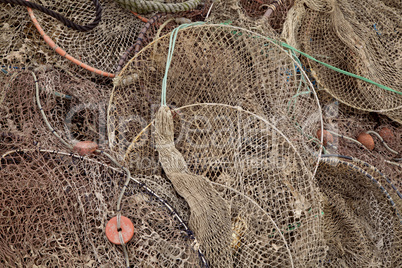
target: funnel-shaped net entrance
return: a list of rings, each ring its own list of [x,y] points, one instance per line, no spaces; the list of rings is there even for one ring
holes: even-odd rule
[[[227,267],[235,264],[241,267],[261,264],[280,267],[295,267],[306,264],[315,265],[323,258],[325,253],[322,240],[319,196],[314,184],[311,173],[293,144],[277,129],[263,118],[237,107],[221,104],[193,104],[173,110],[170,119],[158,120],[160,111],[157,112],[153,127],[143,129],[133,127],[132,131],[138,134],[130,146],[120,148],[125,151],[125,162],[133,173],[152,175],[160,175],[172,184],[177,193],[189,204],[190,211],[181,213],[190,213],[189,225],[199,239],[202,248],[213,267]],[[202,235],[220,234],[215,240],[202,241]],[[216,246],[217,241],[226,241],[220,244],[221,250],[217,252],[209,249]],[[160,136],[170,131],[170,138],[162,142]],[[195,217],[201,214],[208,220],[204,223]],[[226,231],[231,224],[231,239],[227,239]],[[169,130],[160,124],[171,120]],[[215,224],[206,224],[217,220],[222,228],[218,228]],[[258,213],[247,213],[247,207],[251,208]],[[270,219],[270,222],[256,220],[262,218]],[[160,195],[164,196],[164,190],[159,187]],[[125,122],[120,120],[123,128]],[[158,167],[158,161],[163,165]]]

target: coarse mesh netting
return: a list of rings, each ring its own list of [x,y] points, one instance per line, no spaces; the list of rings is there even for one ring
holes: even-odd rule
[[[400,92],[402,77],[402,64],[400,53],[402,46],[402,23],[401,19],[402,13],[401,3],[389,5],[385,2],[371,0],[367,1],[325,0],[301,0],[296,1],[287,18],[284,29],[283,36],[289,44],[321,61],[332,65],[348,72],[362,76]],[[329,69],[323,65],[310,60],[309,64],[318,83],[333,96],[347,105],[366,111],[374,111],[385,114],[397,122],[402,123],[402,95],[388,91],[366,82]]]
[[[39,91],[39,97],[43,110],[55,132],[72,145],[78,141],[89,140],[95,141],[101,146],[106,144],[106,101],[108,93],[108,86],[100,85],[57,68],[49,69],[36,73],[37,84]],[[38,146],[49,149],[62,149],[63,145],[51,132],[44,121],[37,104],[35,79],[31,71],[23,71],[4,76],[5,84],[0,90],[0,154],[11,149]]]
[[[187,28],[178,32],[167,78],[167,103],[174,108],[197,103],[218,103],[238,106],[262,116],[271,122],[290,139],[313,174],[316,168],[317,161],[311,161],[311,153],[319,152],[319,139],[314,139],[316,130],[321,127],[321,112],[315,92],[304,73],[298,68],[298,64],[289,54],[274,43],[256,34],[243,29],[225,25],[201,25]],[[131,141],[151,120],[160,102],[162,83],[166,65],[170,35],[166,35],[151,43],[130,61],[115,80],[115,88],[111,98],[108,115],[109,140],[111,149],[124,154]]]
[[[398,189],[402,189],[402,181],[401,162],[397,160],[402,155],[402,125],[395,122],[383,115],[375,113],[366,112],[352,108],[339,102],[323,90],[319,90],[318,95],[322,108],[323,113],[324,129],[330,132],[333,138],[333,142],[326,147],[327,153],[348,156],[362,160],[374,166],[391,179]],[[367,133],[371,136],[374,143],[374,147],[371,151],[365,145],[361,145],[357,139],[361,133]],[[388,129],[388,133],[383,133],[384,129]],[[385,141],[385,145],[381,142],[381,138]]]
[[[128,127],[136,137],[130,146],[126,146],[121,138],[120,155],[124,155],[132,173],[163,176],[172,183],[175,189],[189,203],[191,214],[198,215],[204,212],[207,222],[193,222],[190,215],[189,225],[196,235],[212,267],[231,267],[235,264],[240,267],[246,267],[264,265],[280,267],[316,266],[324,256],[320,218],[313,216],[320,214],[319,195],[315,186],[311,173],[291,141],[265,119],[240,108],[223,104],[196,104],[177,108],[171,116],[170,139],[157,138],[166,132],[158,119],[158,112],[153,126],[142,130],[137,116],[131,118],[131,122],[122,120],[119,126],[120,133]],[[251,247],[247,231],[243,239],[242,231],[235,228],[245,229],[251,223],[265,233],[270,232],[268,236],[255,237]],[[215,241],[226,241],[220,243],[221,250],[217,252],[210,251],[209,247],[216,247],[214,240],[202,240],[203,235],[210,236],[219,233]],[[261,211],[257,214],[250,213],[243,207],[238,208],[232,199],[241,204],[254,207],[252,211]],[[232,225],[232,240],[228,241],[223,231],[229,226],[228,218]],[[256,217],[269,217],[274,225],[267,228],[268,222],[254,221]],[[225,226],[219,230],[207,223],[216,221]],[[224,247],[226,243],[232,245],[239,245],[227,253]],[[225,209],[216,209],[226,203]],[[245,209],[240,216],[236,211]],[[217,195],[216,191],[222,192],[226,195]],[[157,163],[162,163],[162,169]]]
[[[51,49],[45,46],[45,43],[41,39],[30,19],[26,8],[19,6],[13,6],[0,3],[0,68],[5,71],[12,69],[22,68],[30,66],[37,67],[42,64],[47,64],[46,55],[53,55]]]
[[[144,23],[131,13],[120,6],[113,0],[106,0],[101,1],[102,9],[102,18],[100,24],[92,30],[88,32],[80,32],[70,29],[59,21],[39,11],[33,10],[33,14],[41,28],[48,37],[53,40],[57,47],[59,47],[77,60],[102,71],[114,74],[120,58],[127,49],[136,42],[136,38]],[[95,16],[95,8],[92,1],[80,0],[69,3],[58,0],[37,3],[39,3],[52,10],[56,10],[62,15],[78,24],[83,25],[89,24]],[[53,64],[55,60],[61,58],[56,52],[51,52],[54,54],[46,55],[47,64]],[[39,33],[34,37],[42,38]]]
[[[322,158],[316,177],[317,182],[323,197],[323,215],[324,235],[328,248],[326,259],[321,263],[326,267],[401,267],[402,230],[401,219],[381,185],[373,179],[372,172],[368,173],[352,163],[335,158]]]
[[[105,226],[108,220],[116,214],[116,203],[125,179],[125,173],[98,162],[94,159],[84,159],[67,154],[35,151],[26,151],[7,155],[1,159],[0,179],[2,186],[0,190],[0,263],[3,267],[125,267],[124,258],[120,247],[110,243],[105,234]],[[141,177],[136,181],[132,180],[122,200],[122,213],[133,222],[135,231],[133,238],[127,245],[130,262],[138,267],[200,267],[201,263],[199,254],[192,246],[194,239],[192,235],[162,202],[159,198],[146,190],[141,184]]]

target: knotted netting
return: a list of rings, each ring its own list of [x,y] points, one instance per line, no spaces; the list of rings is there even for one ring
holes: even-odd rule
[[[31,66],[37,67],[41,64],[46,64],[46,55],[52,52],[50,48],[42,47],[44,45],[29,17],[26,8],[19,6],[13,6],[1,3],[0,6],[0,68],[3,73],[6,73],[11,70],[16,70]]]
[[[61,149],[65,147],[54,134],[55,133],[72,145],[80,141],[90,140],[102,145],[106,144],[106,98],[108,90],[107,86],[97,84],[85,78],[81,78],[57,68],[42,70],[35,75],[32,71],[15,72],[5,77],[6,83],[0,90],[0,153],[9,150],[37,146],[48,149]],[[46,123],[43,117],[42,111],[46,117],[50,127]]]
[[[324,235],[328,248],[327,256],[322,263],[326,267],[400,267],[401,263],[402,231],[401,218],[393,200],[383,186],[377,179],[380,175],[376,170],[364,168],[358,162],[331,157],[326,157],[321,159],[320,165],[316,175],[317,182],[323,197],[323,215]],[[393,197],[400,199],[396,194],[392,193]]]
[[[272,29],[279,33],[282,31],[283,24],[286,18],[288,10],[291,8],[294,2],[293,0],[228,0],[226,1],[215,1],[211,9],[210,15],[208,19],[209,22],[218,23],[229,23],[233,25],[244,27],[255,31],[262,30],[264,34],[271,34]]]
[[[402,96],[400,91],[402,78],[402,67],[400,53],[402,42],[401,33],[402,21],[401,23],[402,10],[400,2],[391,4],[386,1],[350,1],[302,0],[296,1],[287,18],[284,29],[283,35],[287,43],[297,48],[318,60],[343,70],[372,80],[389,88],[384,89],[360,79],[355,78],[334,70],[312,60],[307,60],[318,83],[334,97],[347,105],[363,110],[383,113],[398,122],[402,123]]]
[[[324,128],[331,141],[324,145],[327,154],[336,154],[348,156],[364,161],[375,167],[391,179],[399,190],[402,186],[402,176],[400,158],[402,151],[402,125],[390,119],[386,116],[374,113],[366,112],[352,108],[336,100],[322,89],[318,94],[323,113]],[[361,135],[365,135],[367,140],[361,139]]]
[[[130,61],[115,80],[115,87],[110,100],[108,116],[108,132],[110,148],[123,156],[128,146],[138,133],[142,129],[150,122],[160,102],[162,83],[168,61],[170,65],[167,76],[167,103],[174,108],[197,103],[218,103],[237,106],[266,118],[271,122],[290,139],[313,174],[318,161],[311,161],[311,154],[319,151],[319,141],[315,137],[316,129],[321,127],[321,112],[315,92],[303,71],[289,53],[275,43],[247,30],[226,25],[200,25],[178,30],[172,58],[167,60],[171,35],[166,35],[152,42]]]
[[[221,104],[194,104],[171,110],[163,111],[165,117],[160,118],[161,111],[157,112],[153,126],[143,131],[139,128],[131,130],[138,135],[126,152],[128,164],[132,173],[162,176],[166,181],[170,181],[177,192],[189,205],[189,210],[178,213],[189,213],[189,226],[194,232],[208,261],[212,267],[244,267],[263,265],[281,267],[316,266],[324,257],[325,251],[323,246],[321,226],[319,195],[313,181],[311,173],[304,163],[293,144],[271,124],[262,118],[240,108]],[[161,196],[167,195],[162,186],[154,190]],[[176,206],[177,210],[186,206]],[[221,250],[210,250],[217,248]]]
[[[46,57],[47,63],[52,64],[63,57],[67,57],[73,68],[75,64],[85,68],[90,71],[106,76],[113,77],[120,58],[127,49],[136,42],[137,37],[144,23],[128,11],[124,9],[112,0],[106,0],[101,2],[102,8],[102,18],[98,26],[87,32],[81,32],[70,29],[59,21],[41,12],[34,10],[29,11],[29,15],[39,32],[32,38],[42,38],[48,43],[44,46],[50,46],[54,51]],[[95,16],[95,7],[91,1],[81,0],[68,3],[61,1],[55,1],[43,3],[45,7],[51,10],[57,10],[62,15],[80,25],[85,25],[91,22]]]
[[[120,156],[119,161],[128,167],[133,174],[140,174],[162,176],[173,185],[178,194],[183,197],[189,207],[189,226],[193,229],[208,260],[213,267],[222,267],[258,265],[284,266],[317,265],[324,256],[320,218],[320,206],[318,193],[313,180],[315,162],[312,157],[318,148],[314,146],[308,134],[311,125],[320,126],[320,112],[307,112],[313,107],[318,107],[314,93],[303,73],[297,68],[297,62],[276,44],[262,39],[250,32],[235,27],[219,25],[203,25],[193,27],[164,36],[150,44],[128,63],[116,79],[108,110],[108,134],[110,149]],[[255,216],[251,213],[239,216],[233,198],[239,198],[263,211],[273,223],[271,235],[258,237],[258,246],[251,247],[238,229],[245,229],[245,238],[249,237],[247,228]],[[159,109],[161,96],[163,102],[170,104],[172,110],[164,106]],[[171,64],[165,70],[167,54]],[[269,65],[260,66],[260,61],[269,61]],[[271,237],[284,242],[271,242]],[[172,49],[172,35],[176,40]],[[166,91],[162,90],[162,83],[166,85]],[[267,249],[273,256],[264,253]],[[233,244],[240,244],[233,249]],[[166,71],[167,77],[162,78]]]
[[[1,158],[0,175],[1,184],[0,197],[0,250],[0,264],[4,267],[81,267],[102,267],[106,266],[117,267],[127,267],[120,247],[111,243],[105,235],[105,225],[116,213],[116,204],[127,175],[120,170],[107,165],[102,157],[89,159],[62,152],[39,150],[23,150],[16,153],[12,152]],[[147,177],[132,178],[130,183],[122,199],[121,213],[134,223],[134,236],[126,246],[130,263],[140,267],[203,267],[206,263],[202,253],[195,248],[196,241],[193,234],[169,204],[142,183]]]

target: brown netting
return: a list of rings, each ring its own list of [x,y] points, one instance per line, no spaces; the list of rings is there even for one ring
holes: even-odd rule
[[[53,53],[50,48],[44,47],[44,43],[41,39],[30,19],[26,8],[19,6],[13,6],[0,3],[0,69],[5,72],[31,66],[37,67],[42,64],[46,64],[46,55]]]
[[[283,24],[287,16],[288,10],[293,6],[294,0],[283,0],[279,1],[273,0],[227,0],[223,1],[215,1],[208,19],[209,22],[218,23],[229,23],[233,25],[245,27],[255,30],[263,30],[264,34],[272,35],[271,30],[272,29],[277,33],[283,32],[282,31]]]
[[[126,267],[121,247],[110,243],[105,234],[105,225],[116,213],[116,203],[125,179],[125,174],[95,160],[78,158],[69,154],[33,151],[26,151],[7,155],[1,159],[0,178],[2,186],[0,192],[0,263],[2,267],[82,267]],[[137,181],[131,180],[123,198],[121,213],[133,222],[135,230],[134,236],[127,246],[130,263],[140,267],[198,267],[203,263],[198,251],[192,247],[195,241],[193,235],[162,199],[148,191],[141,183],[141,177]]]
[[[402,163],[400,159],[402,152],[402,125],[395,122],[383,115],[361,111],[350,107],[337,101],[322,89],[318,94],[323,112],[324,129],[331,132],[334,141],[326,147],[327,153],[349,156],[362,160],[374,166],[391,179],[398,189],[402,189]],[[360,134],[369,132],[374,142],[374,149],[370,150],[358,143],[357,139]],[[375,133],[383,135],[385,143],[392,151],[389,150]],[[385,128],[389,129],[388,137],[380,132]]]
[[[318,141],[315,137],[316,129],[321,127],[321,111],[314,91],[304,73],[300,71],[298,63],[281,47],[257,34],[243,29],[225,25],[201,25],[187,28],[178,32],[172,59],[170,65],[167,80],[167,103],[174,108],[197,103],[218,103],[238,106],[262,116],[271,122],[290,139],[313,174],[316,168],[316,161],[311,161],[311,154],[319,151]],[[166,35],[151,43],[129,62],[114,82],[115,87],[110,100],[108,116],[108,133],[110,148],[123,156],[131,142],[139,132],[150,122],[159,105],[163,78],[165,73],[170,35]]]
[[[94,83],[87,79],[81,78],[57,68],[43,70],[35,75],[37,84],[31,71],[15,72],[5,77],[6,84],[0,90],[0,154],[11,149],[38,146],[49,149],[60,149],[64,147],[52,133],[46,125],[39,109],[36,98],[36,85],[39,89],[39,97],[43,110],[55,132],[72,145],[79,141],[90,140],[94,141],[101,146],[106,144],[106,98],[108,90],[107,86]]]
[[[33,15],[44,32],[56,45],[54,49],[58,47],[64,51],[55,51],[46,56],[47,63],[51,64],[64,59],[56,53],[60,53],[64,56],[66,52],[73,57],[76,61],[82,62],[91,67],[107,73],[114,74],[116,68],[119,60],[122,55],[130,46],[136,42],[136,38],[144,23],[131,13],[120,6],[113,0],[106,0],[101,2],[102,8],[102,18],[100,24],[92,30],[88,32],[80,32],[70,29],[59,21],[41,12],[34,10]],[[50,2],[40,3],[51,10],[55,10],[67,18],[73,20],[76,24],[85,25],[91,22],[95,16],[95,7],[91,1],[82,0],[69,3],[62,1],[55,0]],[[39,31],[34,37],[42,39]]]
[[[348,72],[362,76],[400,92],[402,77],[402,65],[400,53],[402,47],[401,24],[402,6],[388,5],[382,1],[359,1],[339,0],[335,1],[317,0],[301,0],[296,2],[288,16],[284,29],[283,36],[289,44],[321,61],[332,65]],[[378,87],[369,83],[332,70],[311,60],[308,62],[318,83],[333,96],[345,104],[362,110],[382,113],[400,123],[402,122],[402,95]]]
[[[401,267],[402,228],[401,218],[393,205],[393,201],[380,183],[375,179],[377,175],[371,175],[374,173],[365,171],[351,162],[344,161],[337,158],[322,158],[316,175],[316,179],[323,196],[323,213],[324,235],[328,248],[327,256],[321,264],[326,267]]]
[[[320,205],[316,188],[311,173],[291,141],[264,119],[240,108],[221,104],[195,104],[182,107],[173,111],[172,120],[174,130],[169,141],[161,142],[160,138],[154,138],[153,126],[142,130],[139,125],[123,120],[120,130],[129,127],[136,137],[127,150],[125,159],[132,172],[150,175],[160,175],[170,181],[178,193],[189,203],[191,214],[200,217],[197,222],[189,218],[190,227],[196,235],[212,267],[226,267],[234,265],[244,267],[264,265],[280,267],[317,265],[324,257],[325,251],[323,247],[320,226],[320,218],[313,216],[320,214]],[[228,227],[228,208],[232,227],[231,251],[227,252],[224,247],[228,240],[223,231]],[[251,238],[247,228],[251,222],[255,227],[271,235],[254,237],[255,241],[249,241]],[[254,218],[267,217],[273,222],[267,230],[267,222],[255,222]],[[165,130],[160,130],[160,121],[156,120],[154,124],[157,137]],[[205,242],[201,239],[204,234],[211,236],[219,234],[218,238],[210,239]],[[250,206],[259,214],[248,213],[246,208]],[[223,222],[223,228],[216,228],[215,221]],[[210,250],[218,246],[214,243],[219,243],[221,250],[216,252]],[[224,196],[217,196],[215,191],[224,192]],[[207,222],[200,221],[203,214]],[[217,209],[226,203],[225,209]],[[239,215],[238,210],[246,209]],[[157,165],[161,162],[163,170]],[[138,119],[138,115],[129,119]],[[123,144],[122,150],[128,147]],[[250,229],[251,234],[257,231]],[[222,243],[216,241],[227,241]]]

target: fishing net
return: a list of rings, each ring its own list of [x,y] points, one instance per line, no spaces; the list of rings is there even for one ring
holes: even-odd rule
[[[402,151],[402,125],[395,122],[383,115],[375,113],[366,112],[352,108],[339,102],[321,89],[318,93],[323,113],[324,129],[329,132],[333,139],[332,143],[326,145],[325,148],[328,154],[336,154],[348,156],[362,160],[374,166],[391,179],[398,189],[402,189],[402,172],[401,174],[402,163],[400,158]],[[358,139],[359,135],[365,133],[371,136],[374,148],[370,150],[367,148],[367,144],[361,144]]]
[[[311,172],[290,140],[285,137],[277,128],[264,119],[237,106],[206,103],[190,104],[171,111],[166,106],[159,109],[151,118],[150,123],[154,117],[153,128],[146,120],[150,111],[145,109],[140,113],[135,109],[138,105],[131,106],[132,116],[117,116],[121,108],[120,90],[117,86],[111,100],[112,109],[108,115],[109,123],[114,122],[108,136],[115,149],[119,150],[124,162],[132,173],[144,174],[148,176],[161,176],[171,183],[176,191],[189,204],[189,226],[194,232],[212,267],[230,267],[234,265],[244,267],[264,265],[281,267],[307,265],[317,265],[325,252],[323,245],[320,227],[320,207],[317,190],[314,184]],[[163,188],[159,186],[156,190],[160,196],[165,196]],[[132,140],[132,144],[127,144],[126,140]],[[268,219],[260,222],[261,217]]]
[[[402,63],[399,56],[401,48],[401,23],[402,9],[400,4],[388,5],[388,2],[371,0],[367,1],[324,1],[297,1],[288,15],[284,29],[283,36],[289,44],[312,56],[316,59],[338,68],[369,79],[399,92],[399,94],[379,87],[363,80],[357,79],[331,69],[310,59],[306,60],[319,84],[333,96],[345,104],[362,110],[381,113],[400,123],[402,122],[402,97],[400,93]]]
[[[74,156],[69,153],[36,151],[27,151],[10,154],[1,159],[0,179],[2,186],[0,190],[0,263],[2,267],[80,267],[127,267],[120,246],[112,244],[105,235],[105,227],[108,221],[116,215],[116,204],[126,176],[120,171],[97,161],[106,159],[88,159]],[[121,214],[130,219],[134,225],[134,236],[127,244],[129,262],[137,267],[196,267],[205,266],[205,260],[201,253],[194,248],[195,239],[192,233],[167,203],[166,201],[157,196],[140,181],[146,177],[132,179],[123,196]]]
[[[270,33],[270,34],[280,33],[281,31],[289,9],[293,6],[294,0],[283,0],[279,1],[275,0],[230,0],[228,1],[215,1],[211,9],[211,12],[208,21],[216,23],[230,23],[234,25],[248,28],[256,31],[261,30],[266,34]]]
[[[12,6],[8,4],[0,4],[0,68],[4,74],[11,70],[16,70],[30,66],[38,67],[41,64],[46,64],[46,59],[45,55],[52,53],[51,49],[43,46],[43,41],[39,39],[37,31],[31,22],[28,15],[26,8],[19,6]]]
[[[365,171],[353,163],[336,158],[331,157],[322,159],[315,178],[323,195],[323,213],[324,235],[328,248],[327,256],[322,262],[325,267],[401,267],[401,237],[402,233],[400,217],[391,198],[378,181],[372,176],[373,172]]]
[[[33,37],[39,38],[43,38],[50,47],[56,51],[51,54],[47,55],[46,59],[48,64],[52,64],[61,58],[55,52],[68,59],[73,63],[99,74],[113,77],[119,60],[122,55],[135,41],[143,23],[135,16],[120,6],[113,0],[102,1],[102,18],[100,24],[92,30],[87,32],[79,32],[69,28],[57,20],[41,12],[34,10],[29,12],[31,18],[34,23],[38,21],[36,26],[40,32]],[[70,4],[67,4],[62,1],[54,1],[43,3],[45,7],[51,10],[56,10],[65,17],[72,20],[76,23],[81,25],[85,25],[91,22],[95,16],[95,7],[91,1],[80,0]]]
[[[35,146],[50,149],[63,149],[63,145],[46,125],[37,102],[36,94],[37,90],[42,109],[55,133],[71,144],[74,144],[79,141],[90,140],[102,145],[106,144],[106,105],[105,101],[108,90],[108,86],[96,84],[85,78],[81,78],[57,68],[43,70],[34,75],[29,71],[15,72],[5,77],[6,83],[0,90],[0,153],[9,150],[19,148],[31,148]]]
[[[311,161],[311,154],[319,151],[319,140],[314,138],[316,129],[321,127],[321,112],[316,95],[304,73],[290,55],[273,42],[247,30],[225,25],[200,25],[178,31],[167,79],[167,101],[173,108],[198,103],[218,103],[241,107],[266,118],[288,137],[290,138],[310,171],[314,174],[317,161]],[[112,95],[108,115],[108,133],[110,148],[123,156],[132,140],[150,122],[160,102],[161,91],[169,47],[169,34],[151,43],[132,59],[114,81],[116,86]]]

